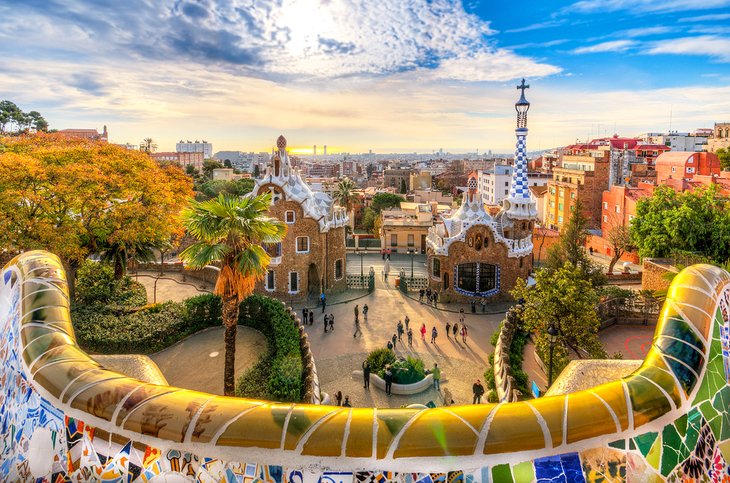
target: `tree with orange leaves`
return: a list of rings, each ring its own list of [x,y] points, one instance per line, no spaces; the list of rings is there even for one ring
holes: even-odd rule
[[[269,193],[258,196],[239,197],[223,193],[216,198],[204,202],[192,201],[190,207],[183,213],[183,220],[189,234],[198,240],[179,255],[191,268],[200,268],[216,262],[222,268],[213,292],[222,298],[222,317],[225,328],[225,350],[224,395],[234,396],[235,345],[240,302],[253,292],[256,281],[262,279],[266,274],[270,259],[262,245],[280,242],[286,234],[286,225],[279,220],[266,216],[271,200]]]
[[[66,139],[58,134],[40,134],[0,139],[0,245],[6,252],[15,253],[33,249],[44,249],[57,254],[64,262],[73,296],[76,269],[86,257],[113,249],[121,251],[125,256],[118,259],[117,271],[126,269],[126,257],[145,246],[151,246],[181,234],[183,230],[179,215],[192,195],[191,181],[178,166],[161,166],[147,155],[102,142],[82,139]]]

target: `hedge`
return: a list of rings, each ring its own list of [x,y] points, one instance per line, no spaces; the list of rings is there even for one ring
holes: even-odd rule
[[[147,306],[133,310],[120,311],[118,306],[91,305],[74,307],[71,313],[72,320],[77,340],[82,349],[92,353],[111,354],[147,354],[160,351],[196,332],[208,327],[220,326],[221,303],[218,297],[211,295],[200,295],[186,300],[180,303],[170,302]]]
[[[286,307],[280,301],[260,295],[251,295],[243,301],[239,315],[239,324],[259,330],[267,337],[269,350],[260,357],[259,361],[242,375],[237,384],[236,395],[240,397],[259,398],[280,401],[296,402],[301,401],[304,392],[302,358],[300,343],[299,329]]]

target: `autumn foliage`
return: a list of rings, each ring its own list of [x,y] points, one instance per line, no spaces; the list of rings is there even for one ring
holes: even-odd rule
[[[39,134],[0,139],[0,246],[8,254],[34,249],[43,249],[58,254],[71,271],[90,254],[103,252],[111,247],[129,252],[167,241],[184,232],[178,215],[192,195],[191,181],[178,166],[160,166],[146,154],[98,141],[65,138],[57,134]]]

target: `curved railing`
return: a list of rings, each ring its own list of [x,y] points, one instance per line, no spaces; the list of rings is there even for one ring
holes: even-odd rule
[[[693,266],[680,273],[671,285],[649,354],[640,369],[628,377],[581,392],[514,403],[455,406],[431,409],[372,409],[292,404],[223,397],[172,387],[148,384],[105,369],[77,346],[70,318],[65,274],[57,257],[39,251],[22,254],[3,269],[0,325],[5,336],[0,346],[0,425],[5,433],[0,436],[0,481],[28,481],[62,472],[75,480],[120,470],[132,481],[147,481],[157,473],[178,472],[206,481],[219,475],[242,475],[249,469],[265,481],[299,481],[294,476],[337,473],[339,481],[349,481],[353,474],[375,475],[382,471],[471,475],[472,481],[531,481],[551,477],[555,471],[576,477],[550,481],[580,481],[601,470],[641,475],[653,474],[660,481],[679,471],[690,472],[709,461],[725,472],[730,449],[730,392],[727,355],[722,353],[730,329],[728,311],[728,272],[708,265]]]

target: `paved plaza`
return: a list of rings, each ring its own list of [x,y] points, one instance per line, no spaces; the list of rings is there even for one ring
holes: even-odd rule
[[[214,285],[207,282],[187,277],[183,281],[183,275],[179,272],[165,272],[161,276],[159,271],[141,271],[129,274],[132,279],[137,281],[145,286],[147,293],[148,303],[158,303],[168,301],[181,302],[188,298],[199,295],[213,292]]]

